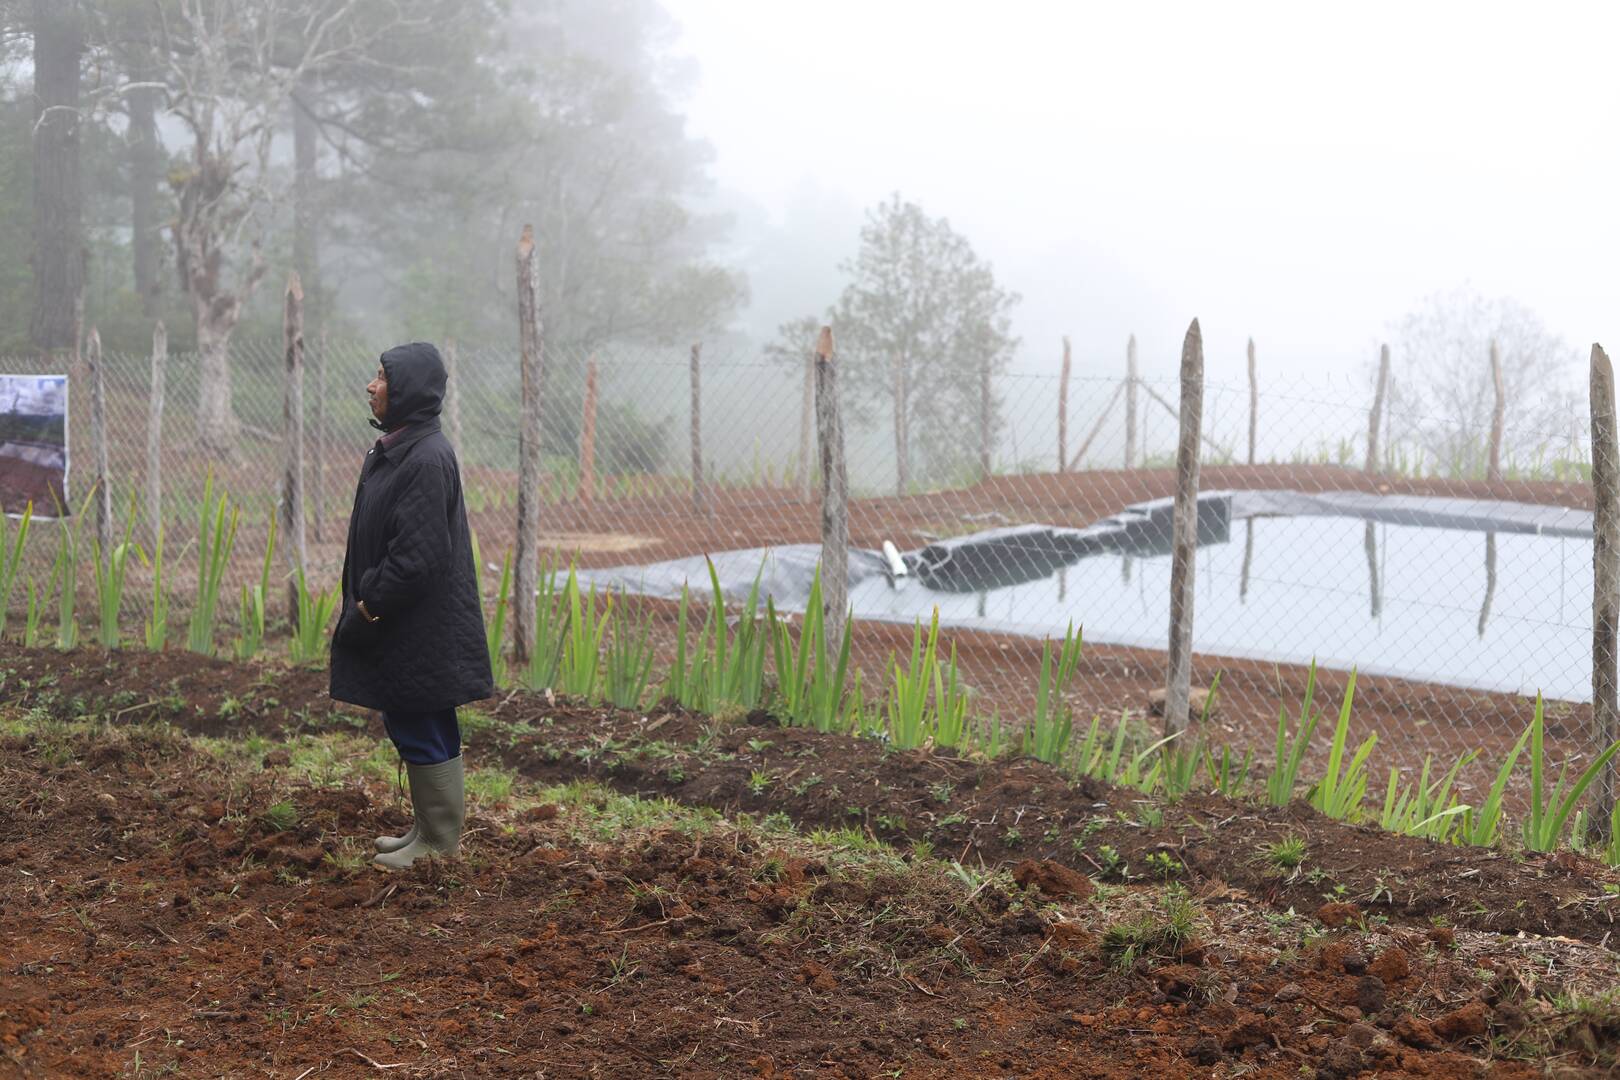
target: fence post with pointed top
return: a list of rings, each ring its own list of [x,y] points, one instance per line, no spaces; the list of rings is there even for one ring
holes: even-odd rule
[[[822,326],[815,349],[816,412],[822,487],[821,512],[821,572],[825,647],[829,656],[838,656],[848,612],[848,552],[850,544],[844,438],[831,327]]]
[[[514,585],[514,659],[518,665],[526,665],[535,645],[541,450],[541,381],[543,370],[543,344],[539,309],[537,255],[532,225],[523,225],[516,255],[520,356],[520,419],[518,441],[519,475]]]
[[[692,503],[694,513],[701,516],[707,513],[707,504],[702,445],[701,404],[701,341],[691,345],[689,366],[690,388],[690,439]]]
[[[318,544],[324,543],[326,510],[325,489],[327,454],[327,424],[326,403],[329,344],[325,326],[318,331],[318,343],[314,355],[315,403],[312,448],[313,466],[310,470],[312,491],[310,501],[314,540]]]
[[[303,311],[304,294],[298,272],[289,274],[284,303],[284,371],[283,426],[284,466],[282,485],[282,532],[292,571],[287,583],[288,621],[296,630],[298,611],[297,574],[307,572],[307,553],[304,523],[304,418],[303,381],[304,360]]]
[[[805,355],[800,418],[798,471],[798,487],[801,500],[807,504],[811,501],[812,479],[812,459],[815,418],[814,410],[816,358],[814,352],[810,351]]]
[[[1493,338],[1490,343],[1489,354],[1490,371],[1494,395],[1488,450],[1487,482],[1498,485],[1502,480],[1501,459],[1505,414],[1505,384],[1497,341]]]
[[[1058,401],[1058,447],[1057,468],[1060,473],[1068,471],[1067,438],[1068,401],[1071,372],[1071,348],[1069,336],[1065,335],[1062,340],[1062,361]]]
[[[1129,338],[1127,346],[1127,368],[1125,398],[1126,405],[1125,434],[1125,469],[1130,470],[1137,466],[1138,421],[1138,369],[1136,340],[1133,333]]]
[[[1203,354],[1199,322],[1194,318],[1185,336],[1181,361],[1180,434],[1177,455],[1177,479],[1172,518],[1169,640],[1167,681],[1163,732],[1168,737],[1185,729],[1190,707],[1191,671],[1194,618],[1194,584],[1198,513],[1199,460],[1203,396]]]
[[[580,434],[579,458],[578,501],[588,507],[595,499],[595,463],[596,423],[598,399],[598,374],[596,357],[592,353],[587,362]]]
[[[1247,344],[1247,369],[1249,389],[1249,413],[1247,463],[1253,466],[1256,462],[1258,400],[1259,398],[1258,390],[1255,345],[1251,337]]]
[[[102,346],[98,329],[93,326],[89,330],[86,346],[86,359],[91,387],[91,434],[92,438],[94,499],[96,511],[97,538],[105,555],[110,556],[112,521],[109,457],[107,438],[105,376]]]
[[[1617,658],[1620,654],[1620,448],[1617,444],[1614,368],[1608,356],[1598,344],[1592,345],[1590,365],[1590,406],[1592,457],[1591,480],[1594,498],[1592,683],[1593,755],[1600,753],[1620,737],[1620,708],[1617,704]],[[1617,772],[1616,758],[1594,781],[1589,832],[1599,836],[1607,835],[1616,798]]]
[[[149,397],[146,458],[146,509],[151,542],[155,546],[162,523],[162,456],[161,443],[167,364],[167,335],[165,325],[160,319],[154,327],[152,339],[151,372],[151,389]]]
[[[1380,471],[1380,428],[1382,417],[1386,407],[1386,399],[1390,370],[1390,349],[1385,343],[1380,350],[1380,360],[1373,402],[1369,414],[1368,440],[1365,471],[1369,473],[1376,473]]]

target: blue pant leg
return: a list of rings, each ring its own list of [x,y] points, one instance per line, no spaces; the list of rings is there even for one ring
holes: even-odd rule
[[[439,764],[459,756],[461,752],[460,732],[455,708],[430,712],[384,712],[383,717],[385,728],[403,760],[410,764],[421,765]]]

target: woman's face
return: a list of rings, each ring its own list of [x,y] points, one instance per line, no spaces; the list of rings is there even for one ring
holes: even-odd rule
[[[370,407],[376,419],[380,422],[384,421],[386,415],[388,386],[385,371],[380,365],[373,380],[368,384],[366,389],[370,400]]]

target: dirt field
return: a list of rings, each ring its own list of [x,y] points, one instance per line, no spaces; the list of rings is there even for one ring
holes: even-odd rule
[[[1588,1076],[1617,1067],[1620,876],[1576,856],[1528,856],[1444,847],[1332,822],[1299,805],[1275,810],[1205,795],[1166,805],[1102,786],[1073,787],[1039,763],[972,760],[781,728],[767,719],[584,709],[522,693],[492,701],[466,719],[473,809],[463,858],[390,876],[366,868],[370,836],[405,823],[379,724],[331,707],[322,672],[221,664],[182,654],[36,653],[0,648],[0,941],[0,1076],[545,1077]],[[1287,839],[1304,848],[1297,866],[1282,866],[1273,853]]]

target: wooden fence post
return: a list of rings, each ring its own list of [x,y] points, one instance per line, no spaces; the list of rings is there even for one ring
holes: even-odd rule
[[[324,325],[319,331],[317,348],[315,352],[315,416],[313,445],[312,492],[311,500],[314,538],[317,544],[324,543],[324,521],[326,514],[325,490],[327,419],[326,411],[328,358],[329,350],[327,333]]]
[[[463,444],[463,432],[461,414],[459,372],[459,349],[455,340],[449,340],[443,354],[447,375],[444,409],[445,428],[447,437],[456,451],[459,459],[465,455],[467,449]]]
[[[292,564],[292,576],[287,577],[287,621],[296,630],[298,623],[298,575],[308,572],[308,555],[303,528],[303,282],[298,281],[298,269],[287,275],[287,303],[283,309],[282,326],[283,355],[288,362],[282,392],[282,443],[285,454],[282,471],[282,542],[287,545],[287,556]]]
[[[166,378],[167,352],[167,335],[164,323],[160,319],[153,329],[151,366],[151,389],[149,399],[146,464],[146,508],[151,542],[155,546],[162,523],[162,471],[161,440]]]
[[[1380,451],[1380,425],[1385,406],[1390,369],[1390,355],[1389,348],[1386,344],[1381,346],[1379,367],[1372,406],[1369,415],[1368,442],[1365,469],[1367,473],[1376,473],[1380,471],[1379,457]]]
[[[98,330],[92,325],[86,343],[86,356],[91,384],[91,432],[92,436],[94,498],[96,513],[97,537],[105,557],[110,557],[112,522],[109,457],[105,408],[105,386],[103,352]]]
[[[1253,466],[1256,462],[1258,396],[1255,346],[1252,337],[1247,342],[1247,368],[1249,387],[1249,418],[1247,463]]]
[[[1594,514],[1594,572],[1592,678],[1593,754],[1600,753],[1620,736],[1620,717],[1617,713],[1617,652],[1620,648],[1620,448],[1617,444],[1614,366],[1600,345],[1593,344],[1590,363],[1590,404]],[[1594,782],[1592,811],[1589,817],[1589,835],[1606,836],[1616,797],[1617,768],[1613,760]]]
[[[535,645],[541,444],[541,385],[543,358],[538,293],[537,256],[532,225],[526,224],[522,230],[516,256],[520,352],[521,408],[518,443],[519,465],[518,513],[514,591],[514,658],[519,665],[526,665]]]
[[[1493,338],[1490,343],[1489,357],[1494,399],[1491,421],[1487,471],[1487,482],[1498,485],[1502,481],[1501,458],[1505,412],[1505,386],[1497,341]]]
[[[1067,442],[1067,426],[1068,400],[1071,371],[1071,346],[1069,337],[1065,335],[1062,339],[1062,361],[1058,402],[1058,449],[1057,468],[1060,473],[1067,471],[1068,467]]]
[[[690,440],[693,512],[701,516],[707,513],[706,487],[702,449],[701,404],[701,341],[691,345],[689,366],[690,372]]]
[[[1127,346],[1127,367],[1125,397],[1126,405],[1125,434],[1125,469],[1130,470],[1137,466],[1138,421],[1138,378],[1137,347],[1135,338],[1133,333],[1129,338]]]
[[[816,391],[816,411],[822,486],[821,515],[821,574],[824,622],[824,645],[829,656],[838,656],[848,615],[848,564],[849,534],[844,437],[831,328],[822,326],[815,351]]]
[[[1168,669],[1163,733],[1168,736],[1184,731],[1189,716],[1192,645],[1194,618],[1194,587],[1198,510],[1199,461],[1203,389],[1203,355],[1199,322],[1194,318],[1185,336],[1180,369],[1181,392],[1180,431],[1177,456],[1177,479],[1172,522],[1172,554]]]
[[[580,460],[577,498],[583,504],[588,506],[595,500],[595,455],[597,400],[598,393],[597,380],[598,375],[596,357],[592,353],[587,362],[580,434],[579,455]]]

